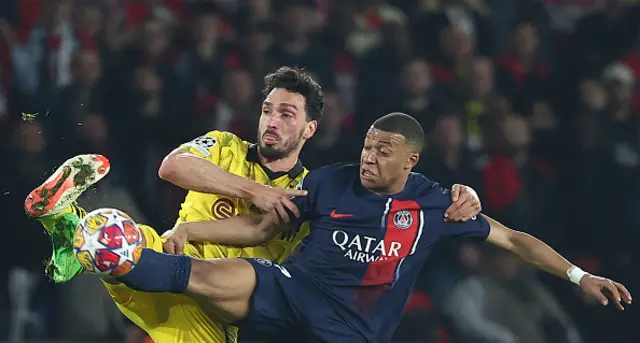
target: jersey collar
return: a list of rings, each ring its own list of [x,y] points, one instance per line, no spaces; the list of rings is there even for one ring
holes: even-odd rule
[[[286,174],[292,179],[296,178],[304,171],[304,167],[299,159],[294,166],[289,171],[285,172],[274,172],[265,166],[261,164],[261,162],[258,150],[258,144],[253,144],[249,147],[247,155],[246,160],[250,162],[254,162],[260,164],[263,169],[269,178],[269,179],[274,180]]]

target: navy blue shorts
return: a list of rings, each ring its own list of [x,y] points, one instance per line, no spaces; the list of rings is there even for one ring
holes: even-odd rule
[[[320,287],[306,276],[297,274],[295,270],[291,270],[261,258],[246,258],[256,271],[257,285],[252,297],[249,316],[237,324],[241,330],[248,329],[253,332],[263,335],[268,339],[290,337],[292,342],[343,343],[351,343],[368,342],[362,335],[346,322],[341,314],[343,309],[340,303],[326,294]]]

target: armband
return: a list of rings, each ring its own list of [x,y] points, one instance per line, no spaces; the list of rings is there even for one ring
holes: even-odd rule
[[[570,281],[575,284],[579,286],[582,278],[583,277],[588,273],[576,266],[573,266],[567,270],[567,274]]]

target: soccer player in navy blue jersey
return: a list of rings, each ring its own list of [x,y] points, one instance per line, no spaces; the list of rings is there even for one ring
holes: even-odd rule
[[[300,212],[289,217],[299,219],[289,224],[282,224],[275,213],[241,216],[214,222],[182,223],[193,240],[203,239],[234,245],[259,245],[280,232],[295,231],[303,221],[311,221],[311,232],[298,253],[279,266],[267,260],[238,258],[209,260],[199,260],[184,256],[165,255],[145,249],[135,267],[118,280],[139,291],[188,293],[222,316],[221,320],[260,332],[267,336],[281,336],[296,328],[316,341],[329,343],[390,342],[419,271],[435,244],[443,238],[456,236],[483,240],[508,250],[535,266],[579,285],[585,293],[598,299],[605,305],[611,300],[622,311],[623,303],[631,304],[631,296],[624,286],[608,279],[588,274],[570,263],[546,244],[527,234],[509,229],[491,218],[482,215],[462,223],[445,223],[444,212],[451,203],[449,191],[411,170],[418,162],[424,139],[422,128],[411,116],[393,112],[377,120],[366,135],[359,164],[338,164],[311,171],[302,183],[309,195],[292,199]]]

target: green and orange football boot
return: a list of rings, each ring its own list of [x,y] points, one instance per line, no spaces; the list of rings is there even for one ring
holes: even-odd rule
[[[73,237],[79,221],[86,215],[86,211],[77,205],[76,201],[80,195],[104,177],[110,171],[110,163],[106,157],[99,155],[78,155],[66,161],[41,185],[30,192],[25,201],[25,209],[28,215],[38,220],[42,223],[50,237],[53,249],[52,257],[46,263],[45,272],[54,282],[59,283],[67,282],[83,271],[82,267],[74,255],[73,246]]]

